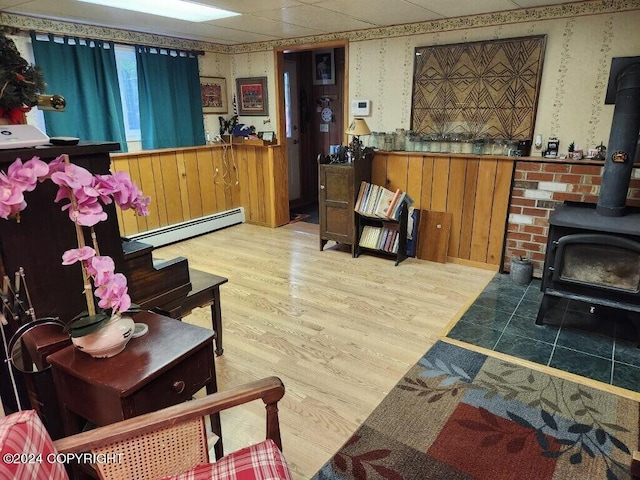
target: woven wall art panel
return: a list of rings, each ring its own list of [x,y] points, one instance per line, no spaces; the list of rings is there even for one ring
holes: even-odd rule
[[[539,88],[543,62],[546,36],[534,36],[509,39],[416,48],[412,103],[412,130],[421,134],[469,134],[471,138],[516,139],[531,139],[533,135]]]

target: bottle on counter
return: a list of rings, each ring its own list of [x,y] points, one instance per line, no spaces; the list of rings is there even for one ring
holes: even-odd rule
[[[455,133],[451,135],[450,140],[450,152],[456,154],[462,153],[462,150],[461,135],[457,133]]]
[[[478,155],[482,155],[484,150],[484,140],[482,139],[474,139],[473,142],[472,153]]]
[[[405,143],[406,133],[405,129],[401,128],[398,128],[394,134],[394,151],[404,151],[405,149]]]
[[[466,154],[472,154],[473,152],[473,143],[470,134],[463,134],[461,142],[461,153]]]

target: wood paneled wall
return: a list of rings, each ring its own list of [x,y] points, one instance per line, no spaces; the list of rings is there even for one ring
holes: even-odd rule
[[[449,261],[479,266],[498,270],[501,264],[505,238],[514,159],[509,157],[474,156],[435,154],[376,152],[372,167],[372,182],[393,190],[400,189],[406,191],[414,200],[414,207],[424,209],[452,213],[452,225],[447,255]]]
[[[170,150],[147,151],[123,154],[112,154],[112,171],[127,171],[146,195],[151,196],[150,215],[146,217],[136,216],[131,210],[117,212],[122,236],[130,235],[171,225],[243,206],[247,223],[274,227],[287,223],[289,219],[286,168],[280,147],[240,145],[227,146],[207,145],[207,146]]]

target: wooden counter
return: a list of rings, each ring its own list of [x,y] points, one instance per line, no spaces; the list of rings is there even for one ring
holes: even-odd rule
[[[121,231],[126,236],[194,219],[239,207],[244,207],[246,222],[275,228],[289,222],[288,190],[287,171],[282,147],[278,145],[271,146],[210,144],[205,146],[174,149],[153,150],[112,155],[113,170],[127,171],[145,194],[151,196],[150,215],[146,217],[135,216],[131,211],[117,212]]]
[[[421,152],[378,152],[374,156],[372,168],[372,183],[382,185],[391,190],[402,189],[414,199],[414,208],[452,213],[452,223],[446,261],[466,264],[497,271],[501,266],[505,237],[509,197],[514,166],[517,157],[433,153]]]

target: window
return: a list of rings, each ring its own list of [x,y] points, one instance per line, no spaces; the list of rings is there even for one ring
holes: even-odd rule
[[[291,138],[293,133],[292,126],[292,114],[291,110],[292,106],[291,97],[290,74],[287,70],[284,73],[284,83],[285,105],[285,112],[286,138]]]
[[[138,88],[137,71],[135,53],[135,47],[123,45],[115,45],[115,53],[121,97],[127,142],[137,141],[141,141]]]

